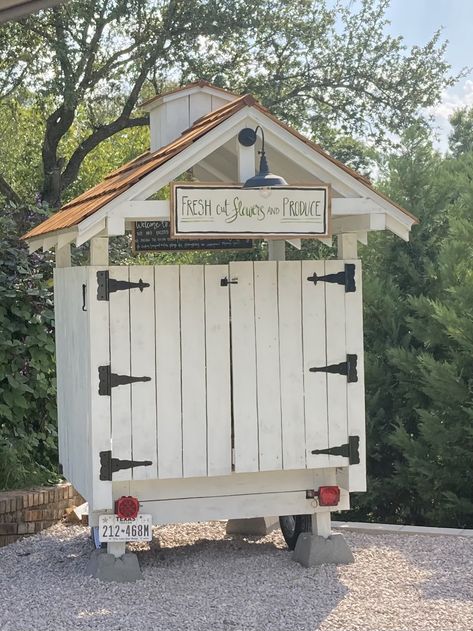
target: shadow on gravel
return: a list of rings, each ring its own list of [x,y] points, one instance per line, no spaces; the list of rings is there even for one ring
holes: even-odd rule
[[[423,597],[432,600],[446,600],[473,602],[473,542],[467,538],[446,536],[408,535],[363,535],[357,534],[356,539],[356,549],[364,549],[379,547],[397,552],[405,559],[408,564],[425,573],[425,578],[419,585]]]

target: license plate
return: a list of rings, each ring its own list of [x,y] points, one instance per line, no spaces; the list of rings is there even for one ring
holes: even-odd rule
[[[151,541],[152,537],[152,515],[140,514],[134,520],[126,520],[120,519],[114,514],[99,515],[99,538],[100,542],[115,542],[138,541]]]

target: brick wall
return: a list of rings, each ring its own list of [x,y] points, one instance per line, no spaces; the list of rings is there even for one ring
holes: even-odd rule
[[[68,509],[72,509],[85,501],[68,482],[51,487],[41,487],[28,490],[0,492],[0,547],[13,542],[22,537],[34,534],[62,520]]]

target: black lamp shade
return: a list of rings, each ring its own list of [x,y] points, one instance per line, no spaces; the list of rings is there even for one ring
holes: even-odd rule
[[[246,189],[251,188],[263,188],[281,186],[287,185],[287,182],[281,176],[270,173],[268,163],[263,149],[261,155],[259,171],[256,175],[248,179],[242,187]]]

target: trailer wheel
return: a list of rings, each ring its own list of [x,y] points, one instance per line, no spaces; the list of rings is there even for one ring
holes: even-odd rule
[[[99,528],[96,526],[90,528],[91,534],[92,543],[93,543],[95,549],[105,549],[107,544],[105,543],[100,542],[99,537]]]
[[[311,524],[312,516],[308,513],[307,515],[281,516],[279,518],[280,527],[284,538],[289,549],[294,551],[299,535],[304,532],[311,532]]]

